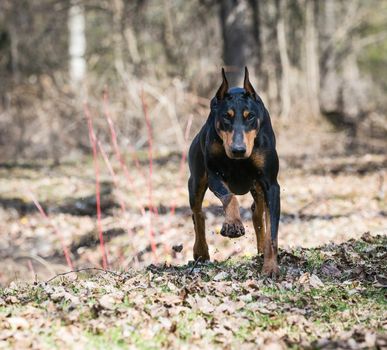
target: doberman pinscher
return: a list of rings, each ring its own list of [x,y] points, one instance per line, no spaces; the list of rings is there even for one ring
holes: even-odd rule
[[[280,188],[277,181],[279,163],[276,148],[276,142],[269,114],[261,99],[255,91],[249,80],[249,74],[246,66],[243,88],[235,87],[229,89],[224,69],[222,69],[223,81],[215,96],[211,101],[209,117],[200,131],[195,137],[190,147],[188,160],[191,175],[188,181],[190,205],[192,210],[195,233],[195,241],[193,250],[194,260],[210,260],[205,234],[205,219],[202,209],[203,198],[208,187],[221,200],[225,214],[225,219],[220,234],[226,237],[233,238],[239,237],[245,234],[245,230],[241,220],[238,202],[235,195],[243,195],[250,191],[254,200],[252,207],[254,228],[257,236],[257,247],[259,253],[264,253],[263,273],[267,275],[274,275],[278,273],[277,254],[278,241],[277,237],[280,212]]]

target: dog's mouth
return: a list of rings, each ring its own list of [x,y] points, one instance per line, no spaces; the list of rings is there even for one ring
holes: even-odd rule
[[[233,159],[245,159],[249,158],[245,155],[233,155],[233,156],[229,158]]]

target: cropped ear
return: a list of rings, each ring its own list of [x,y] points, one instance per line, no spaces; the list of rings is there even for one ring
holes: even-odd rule
[[[222,76],[223,80],[222,83],[217,92],[216,95],[217,100],[219,101],[223,100],[228,90],[228,82],[225,73],[224,68],[222,68]]]
[[[244,86],[243,86],[246,93],[250,95],[256,99],[257,95],[256,92],[253,87],[249,80],[249,73],[247,67],[245,67],[245,73],[244,82]]]

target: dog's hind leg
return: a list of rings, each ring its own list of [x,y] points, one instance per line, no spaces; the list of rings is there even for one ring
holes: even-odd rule
[[[264,194],[260,185],[258,183],[251,191],[254,201],[251,207],[252,213],[252,218],[254,229],[256,234],[257,242],[257,247],[258,253],[264,253],[265,238],[266,230],[266,226],[264,221],[265,209],[265,201]]]
[[[279,271],[277,259],[278,239],[278,229],[280,214],[280,188],[277,182],[275,182],[270,184],[264,189],[265,193],[265,215],[266,233],[264,241],[264,262],[263,266],[262,273],[268,275],[277,275]]]
[[[202,211],[202,203],[208,186],[207,177],[204,173],[201,177],[195,177],[191,175],[188,182],[190,206],[193,213],[192,217],[194,225],[195,235],[195,241],[193,251],[193,255],[195,260],[199,259],[203,261],[210,259],[205,233],[205,217]]]

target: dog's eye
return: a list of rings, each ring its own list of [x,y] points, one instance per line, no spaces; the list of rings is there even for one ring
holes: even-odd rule
[[[247,118],[248,121],[253,121],[255,118],[255,114],[253,113],[249,113],[248,117]]]
[[[223,126],[223,128],[227,129],[231,127],[232,123],[227,114],[225,115],[223,115],[221,119],[221,123]]]
[[[227,114],[224,114],[223,117],[223,121],[228,124],[231,124],[231,120],[229,118],[231,117]]]

